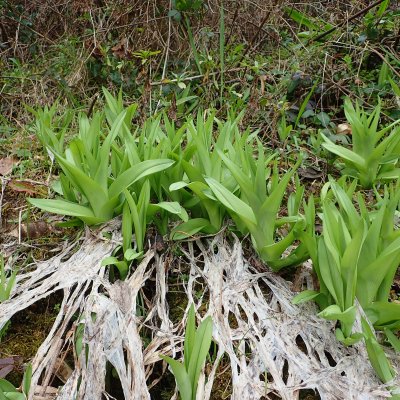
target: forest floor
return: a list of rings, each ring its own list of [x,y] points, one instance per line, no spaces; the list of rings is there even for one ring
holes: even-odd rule
[[[345,115],[345,98],[372,114],[380,104],[379,125],[383,127],[400,120],[400,10],[395,1],[352,1],[298,2],[262,0],[237,2],[186,0],[141,2],[82,0],[41,4],[6,0],[0,3],[0,250],[3,261],[0,273],[0,396],[10,390],[5,381],[24,391],[23,377],[28,365],[32,365],[30,398],[135,398],[170,399],[177,393],[175,378],[160,354],[181,360],[190,304],[194,303],[198,322],[210,315],[213,320],[213,341],[199,379],[198,399],[302,399],[385,398],[394,395],[399,376],[392,381],[373,362],[364,341],[346,347],[335,338],[336,318],[322,318],[315,303],[292,305],[292,298],[304,289],[324,290],[309,253],[286,268],[274,267],[302,246],[303,237],[295,236],[270,266],[242,209],[230,198],[224,197],[204,177],[216,178],[217,163],[208,168],[190,127],[207,135],[207,120],[211,121],[210,135],[203,144],[213,164],[219,147],[226,156],[239,149],[217,143],[224,133],[228,142],[239,143],[237,133],[252,140],[254,160],[273,154],[266,177],[269,192],[293,170],[277,213],[269,220],[274,227],[272,242],[279,242],[299,229],[309,233],[306,206],[315,200],[316,212],[312,225],[313,238],[321,235],[324,197],[334,196],[326,184],[334,179],[350,197],[357,210],[378,210],[386,192],[397,198],[400,145],[381,156],[383,180],[374,177],[372,187],[362,187],[362,176],[343,168],[347,154],[328,150],[327,140],[342,148],[355,150],[354,125]],[[137,140],[132,144],[120,135],[108,152],[119,156],[107,168],[111,175],[129,161],[118,155],[136,145],[143,163],[153,131],[184,135],[178,145],[171,140],[169,152],[160,146],[150,158],[170,158],[177,162],[183,158],[201,171],[170,172],[168,186],[156,175],[149,179],[149,203],[159,208],[144,212],[143,250],[138,247],[138,227],[133,217],[135,239],[127,243],[122,216],[135,211],[116,206],[111,217],[89,226],[75,213],[36,208],[27,199],[53,199],[68,192],[58,177],[66,175],[55,148],[65,157],[77,134],[83,135],[86,123],[95,125],[97,116],[102,130],[95,140],[102,142],[117,120],[135,103],[135,112],[129,122]],[[378,340],[393,368],[399,368],[397,342],[384,334],[386,327],[398,338],[400,315],[398,310],[383,325],[375,324]],[[391,305],[400,303],[400,273],[393,269],[386,298]],[[141,181],[128,183],[138,208],[146,187]],[[180,217],[186,224],[185,215],[203,221],[199,229],[179,230]],[[393,202],[393,237],[398,237],[399,198]],[[239,182],[231,192],[237,200],[252,202]],[[209,188],[201,191],[181,182],[194,176]],[[354,329],[361,329],[365,306],[360,306]],[[84,190],[75,190],[75,201],[86,207]],[[230,174],[227,168],[219,183],[229,187]],[[206,203],[219,200],[218,208]],[[179,190],[169,189],[179,182]]]

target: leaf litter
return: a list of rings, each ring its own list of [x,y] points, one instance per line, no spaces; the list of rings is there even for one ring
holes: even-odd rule
[[[213,338],[218,350],[212,360],[208,375],[201,371],[197,399],[211,399],[220,361],[224,355],[229,359],[232,392],[230,398],[234,400],[270,398],[275,395],[286,400],[298,399],[301,390],[312,389],[323,399],[382,399],[390,397],[389,386],[400,384],[399,376],[389,385],[381,384],[369,362],[363,342],[346,348],[337,341],[334,332],[334,323],[318,318],[314,304],[293,305],[290,300],[295,296],[290,283],[271,271],[259,272],[245,260],[239,240],[230,245],[220,233],[213,240],[189,242],[187,249],[181,246],[182,255],[174,261],[189,263],[190,271],[184,290],[188,301],[182,321],[173,325],[167,300],[169,258],[150,249],[127,281],[110,282],[105,268],[101,266],[101,259],[110,255],[120,238],[120,221],[114,220],[95,234],[89,230],[83,239],[64,248],[61,253],[49,260],[38,263],[35,270],[20,271],[15,288],[10,299],[0,304],[0,329],[19,311],[61,289],[64,296],[53,327],[32,361],[33,373],[30,399],[91,399],[112,398],[106,392],[106,374],[107,362],[111,364],[117,372],[125,399],[150,399],[150,388],[160,380],[152,374],[156,364],[162,362],[159,355],[164,354],[177,358],[182,352],[184,329],[190,304],[195,303],[198,318],[213,317]],[[75,368],[67,374],[64,386],[59,390],[51,386],[62,354],[72,350],[76,325],[84,323],[83,344],[88,348],[77,356],[74,351]],[[154,295],[151,301],[146,301],[146,314],[142,317],[137,305],[137,298],[145,286],[153,287]],[[145,347],[141,334],[144,328],[151,331],[151,340]],[[400,361],[387,349],[388,354],[396,370],[400,370]],[[105,239],[102,232],[112,232],[112,240]],[[202,294],[198,293],[199,283],[203,288]]]

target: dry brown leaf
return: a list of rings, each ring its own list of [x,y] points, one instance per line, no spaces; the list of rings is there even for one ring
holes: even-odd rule
[[[352,133],[352,129],[350,125],[346,123],[343,123],[338,125],[336,131],[337,134],[346,135],[351,135]]]
[[[10,232],[9,233],[10,236],[18,238],[20,235],[22,239],[36,239],[49,236],[48,235],[57,230],[52,225],[47,223],[43,221],[36,221],[38,222],[33,222],[25,224],[21,224],[20,227],[17,227]]]
[[[125,38],[118,43],[118,44],[111,48],[111,50],[116,58],[122,59],[126,59],[130,57],[130,53],[128,49],[128,40]]]
[[[323,176],[323,172],[317,168],[310,166],[305,168],[301,168],[298,170],[298,174],[303,178],[310,179],[317,179],[322,177]]]
[[[3,176],[11,174],[13,168],[17,163],[18,161],[12,157],[8,157],[0,159],[0,175],[4,175]]]
[[[56,375],[60,380],[64,383],[70,378],[73,372],[72,368],[63,360],[61,358],[57,358],[55,365]]]
[[[21,365],[22,361],[22,357],[14,356],[13,357],[1,358],[0,361],[0,378],[4,378],[11,372],[16,368],[17,368]]]
[[[266,75],[262,75],[259,77],[261,86],[260,87],[260,94],[263,96],[265,92],[265,83],[267,79],[267,76]]]

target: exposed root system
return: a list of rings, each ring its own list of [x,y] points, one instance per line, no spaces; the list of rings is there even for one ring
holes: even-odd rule
[[[118,240],[119,222],[114,220],[105,230],[114,232],[112,241],[104,239],[99,231],[96,236],[88,232],[82,243],[76,243],[52,259],[38,264],[34,271],[19,274],[15,290],[10,300],[0,304],[0,327],[21,310],[61,289],[64,295],[59,313],[49,334],[40,347],[33,361],[33,371],[31,399],[101,399],[110,390],[106,382],[107,369],[111,364],[120,380],[121,391],[126,399],[150,399],[149,390],[161,379],[154,375],[155,364],[162,363],[159,354],[167,354],[177,358],[181,357],[185,323],[189,306],[187,306],[182,321],[175,325],[171,321],[166,296],[168,289],[168,270],[165,257],[150,250],[128,280],[110,283],[105,268],[101,266],[101,260],[110,253]],[[380,384],[371,366],[363,342],[351,347],[340,346],[335,336],[333,324],[317,317],[314,303],[296,306],[291,303],[294,293],[291,289],[291,284],[272,272],[259,273],[244,259],[241,244],[237,240],[232,246],[220,235],[212,240],[191,242],[178,261],[190,266],[190,275],[184,287],[189,304],[195,303],[199,319],[211,315],[214,324],[213,339],[216,345],[207,369],[203,371],[199,382],[198,399],[211,399],[219,364],[223,358],[230,363],[231,389],[230,399],[259,399],[266,398],[299,399],[304,392],[312,389],[321,399],[376,399],[390,397],[387,386]],[[65,377],[65,385],[57,392],[51,387],[55,376],[60,377],[60,368],[67,354],[73,354],[75,366]],[[77,356],[74,345],[78,326],[83,327],[83,350]],[[144,287],[152,289],[153,298],[149,300],[141,293]],[[141,332],[150,332],[150,341],[145,347]],[[145,313],[138,308],[138,296],[144,299]],[[391,356],[395,368],[400,368],[400,362]]]

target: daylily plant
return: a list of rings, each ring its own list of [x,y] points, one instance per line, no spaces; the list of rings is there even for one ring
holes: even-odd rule
[[[386,127],[378,131],[381,109],[380,102],[370,115],[360,107],[357,102],[355,108],[348,97],[345,101],[344,109],[346,117],[351,127],[352,135],[352,149],[347,148],[333,143],[328,137],[321,133],[324,140],[323,146],[329,151],[339,156],[343,161],[346,167],[343,171],[344,174],[358,178],[361,185],[365,188],[371,188],[374,183],[383,180],[397,179],[400,175],[400,168],[397,167],[397,163],[400,157],[400,127],[395,127],[400,121],[398,120]]]

